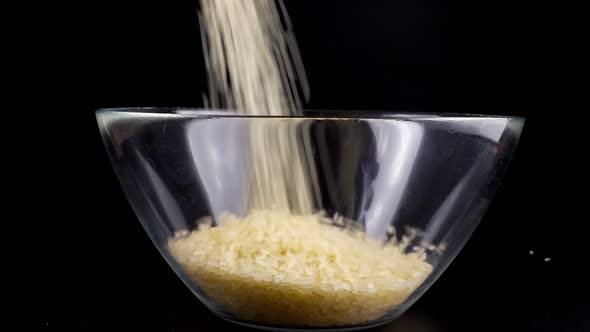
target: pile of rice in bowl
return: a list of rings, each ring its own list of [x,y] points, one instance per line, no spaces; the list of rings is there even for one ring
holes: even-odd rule
[[[168,242],[170,251],[180,265],[198,284],[210,299],[230,313],[241,319],[275,325],[328,327],[365,323],[379,318],[405,301],[422,283],[432,271],[432,266],[426,260],[426,255],[422,252],[403,254],[404,244],[396,242],[395,237],[384,245],[381,241],[370,239],[361,230],[331,224],[333,220],[319,215],[298,216],[287,212],[264,210],[257,210],[242,218],[230,215],[224,215],[218,227],[202,224],[194,232],[180,232]]]

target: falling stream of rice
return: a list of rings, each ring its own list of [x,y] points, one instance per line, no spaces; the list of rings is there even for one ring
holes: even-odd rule
[[[342,226],[342,218],[326,218],[322,212],[319,198],[312,195],[316,182],[305,162],[305,155],[295,126],[289,128],[277,121],[253,121],[250,130],[250,141],[253,157],[247,215],[240,218],[230,215],[223,215],[217,227],[202,225],[196,231],[180,233],[169,241],[170,250],[178,262],[198,283],[208,297],[233,316],[250,321],[289,326],[340,326],[363,323],[380,318],[405,300],[422,283],[432,270],[423,253],[404,254],[406,242],[398,243],[395,236],[386,245],[366,237],[362,230]],[[291,25],[283,3],[275,0],[201,0],[200,22],[202,26],[204,51],[209,78],[208,107],[234,109],[243,114],[270,116],[302,115],[302,96],[308,97],[309,91]]]
[[[238,1],[234,0],[201,0],[201,21],[206,62],[209,78],[209,107],[234,109],[245,115],[275,116],[301,115],[302,102],[299,91],[306,95],[310,94],[289,19],[283,3],[272,0]],[[303,157],[299,147],[296,129],[286,130],[285,126],[271,121],[251,122],[250,135],[253,157],[253,170],[251,191],[249,197],[249,207],[254,209],[273,208],[305,214],[313,213],[313,199]]]

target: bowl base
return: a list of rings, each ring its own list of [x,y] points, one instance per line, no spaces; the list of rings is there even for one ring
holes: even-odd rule
[[[234,319],[218,313],[216,315],[225,320],[238,325],[246,327],[251,328],[268,331],[288,332],[307,331],[332,331],[336,332],[355,331],[368,329],[383,325],[389,323],[394,319],[381,320],[361,325],[357,325],[348,327],[324,327],[326,328],[318,327],[285,327],[266,325],[260,325],[256,323],[250,322],[246,322]]]

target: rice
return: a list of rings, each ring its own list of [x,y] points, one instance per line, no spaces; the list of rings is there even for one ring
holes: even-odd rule
[[[201,10],[200,17],[204,55],[209,84],[209,96],[206,103],[212,109],[223,108],[234,109],[240,114],[261,116],[277,116],[302,115],[303,97],[310,95],[302,61],[288,14],[282,1],[272,0],[241,1],[229,0],[200,0]],[[314,197],[311,193],[320,191],[314,168],[306,166],[310,151],[306,151],[299,135],[299,126],[286,126],[278,122],[252,121],[249,125],[249,146],[251,150],[251,162],[250,191],[247,198],[248,210],[272,207],[302,214],[312,214],[315,207],[322,208],[319,196]]]
[[[191,276],[210,299],[238,318],[261,323],[292,326],[338,326],[362,323],[378,319],[407,299],[432,271],[432,266],[425,261],[425,253],[422,247],[411,248],[416,252],[409,254],[403,253],[417,233],[407,233],[398,244],[394,239],[386,244],[370,239],[352,223],[346,224],[342,216],[326,217],[315,212],[323,208],[315,168],[307,165],[307,154],[296,127],[286,127],[278,122],[252,121],[249,135],[252,157],[251,187],[247,198],[249,215],[243,218],[229,215],[223,216],[215,228],[204,223],[195,231],[178,233],[169,242],[170,251],[184,270]],[[270,0],[244,1],[222,0],[201,0],[200,18],[207,71],[209,75],[209,95],[206,104],[212,108],[231,108],[242,114],[271,116],[302,115],[302,96],[308,97],[309,90],[290,21],[282,1]],[[387,234],[396,240],[395,229],[389,228]]]
[[[286,212],[266,210],[257,210],[242,219],[229,215],[222,216],[223,221],[219,227],[202,226],[190,233],[179,233],[169,241],[170,251],[177,261],[196,282],[210,299],[238,318],[268,324],[295,326],[315,326],[320,327],[358,324],[378,319],[407,299],[432,271],[432,266],[425,261],[425,256],[417,253],[404,254],[393,241],[385,245],[378,241],[367,238],[362,231],[333,226],[326,223],[326,219],[318,215],[296,215]]]

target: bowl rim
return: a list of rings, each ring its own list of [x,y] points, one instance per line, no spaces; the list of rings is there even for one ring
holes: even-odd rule
[[[304,115],[277,116],[275,115],[251,115],[239,114],[227,109],[209,109],[194,107],[115,107],[111,108],[100,108],[95,111],[97,117],[103,114],[112,113],[135,115],[161,116],[179,118],[213,118],[280,119],[357,119],[361,120],[366,119],[392,120],[409,121],[432,120],[445,121],[497,119],[524,121],[527,119],[523,116],[496,115],[469,113],[431,112],[403,111],[369,110],[336,110],[304,109]]]

